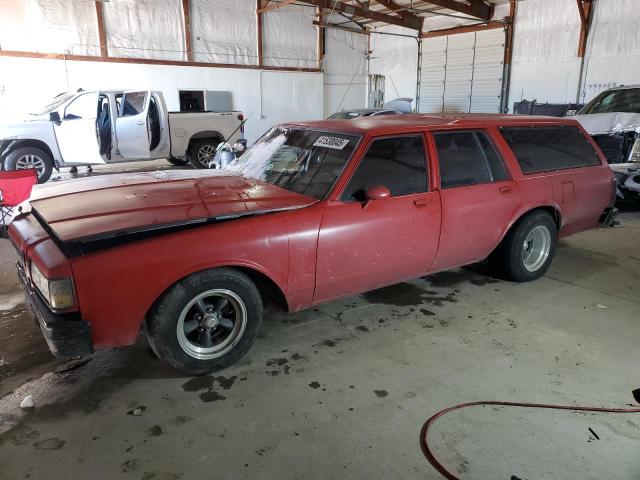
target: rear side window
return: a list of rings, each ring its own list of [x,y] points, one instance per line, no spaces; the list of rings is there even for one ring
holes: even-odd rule
[[[464,132],[449,132],[435,133],[434,137],[438,154],[441,182],[441,188],[444,189],[505,180],[509,177],[503,162],[490,140],[484,132],[466,131]]]
[[[422,135],[405,136],[380,139],[373,141],[342,196],[342,201],[365,201],[365,191],[371,187],[384,186],[390,190],[392,196],[398,196],[427,192],[427,169],[424,143]]]
[[[557,127],[504,127],[499,130],[509,145],[516,157],[521,169],[524,174],[591,166],[600,164],[600,160],[592,146],[578,128],[569,126],[561,126]]]

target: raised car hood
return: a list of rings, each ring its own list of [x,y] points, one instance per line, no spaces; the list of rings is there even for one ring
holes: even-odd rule
[[[31,200],[31,207],[39,220],[44,222],[59,242],[103,240],[107,238],[148,231],[159,231],[177,226],[303,207],[315,203],[315,199],[287,191],[272,185],[221,172],[206,171],[192,171],[156,172],[99,176],[57,184],[47,184],[34,188]]]
[[[612,113],[603,113],[579,115],[575,115],[574,117],[590,135],[607,134],[633,130],[640,131],[640,114],[634,113],[614,112]]]

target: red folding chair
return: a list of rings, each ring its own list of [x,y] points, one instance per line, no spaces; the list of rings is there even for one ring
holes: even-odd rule
[[[26,170],[4,171],[0,171],[0,236],[6,238],[7,234],[7,228],[13,217],[13,212],[15,207],[30,197],[33,185],[37,183],[37,169],[24,169]]]

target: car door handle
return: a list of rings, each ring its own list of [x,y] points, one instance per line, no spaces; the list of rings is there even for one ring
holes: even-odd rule
[[[510,193],[513,189],[513,187],[511,186],[502,186],[498,188],[501,193]]]
[[[425,206],[433,202],[432,198],[420,198],[414,200],[414,204],[416,207],[420,207]]]
[[[139,121],[135,124],[139,125],[143,125],[146,123],[142,120],[140,121]]]

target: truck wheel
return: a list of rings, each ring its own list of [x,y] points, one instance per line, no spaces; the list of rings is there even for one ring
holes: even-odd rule
[[[192,375],[200,375],[226,368],[234,364],[246,354],[254,342],[262,321],[263,307],[260,294],[254,283],[244,274],[233,269],[219,268],[192,274],[174,285],[154,306],[149,313],[147,321],[147,333],[151,347],[161,359],[165,360],[174,367]]]
[[[188,162],[190,161],[185,158],[175,157],[168,157],[167,160],[172,164],[176,166],[185,166],[190,163]]]
[[[548,269],[555,253],[557,237],[557,226],[550,214],[545,211],[536,211],[519,220],[516,224],[508,233],[499,246],[490,257],[490,261],[507,279],[518,282],[532,281],[544,275]]]
[[[4,170],[12,170],[37,169],[38,183],[45,183],[51,176],[53,168],[53,161],[49,154],[42,150],[34,147],[27,146],[15,149],[7,155],[4,164]]]
[[[208,169],[210,162],[214,159],[216,151],[220,141],[216,139],[204,139],[202,140],[197,140],[193,142],[189,150],[189,160],[194,168],[203,169]]]

